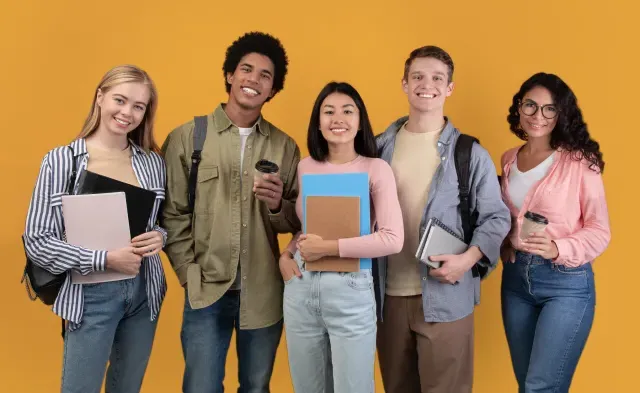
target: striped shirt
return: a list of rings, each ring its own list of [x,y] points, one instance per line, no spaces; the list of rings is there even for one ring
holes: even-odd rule
[[[72,160],[75,160],[78,173],[86,169],[89,157],[84,139],[77,139],[67,146],[58,147],[47,153],[43,159],[27,215],[25,232],[23,236],[28,257],[37,265],[54,274],[68,273],[53,306],[53,312],[69,322],[69,330],[76,330],[82,321],[84,301],[82,284],[72,284],[70,271],[74,270],[84,275],[92,272],[105,270],[107,250],[92,250],[70,245],[64,241],[64,225],[62,213],[62,196],[67,194],[72,168]],[[163,235],[163,247],[166,240],[166,231],[157,225],[158,210],[165,197],[166,171],[163,158],[154,152],[146,153],[138,146],[130,142],[132,149],[132,164],[133,170],[141,187],[156,192],[157,196],[147,227],[147,231],[156,230]],[[144,258],[142,264],[146,282],[146,288],[151,321],[157,318],[166,290],[166,282],[160,256],[156,255]],[[74,186],[74,193],[77,186],[77,180]]]

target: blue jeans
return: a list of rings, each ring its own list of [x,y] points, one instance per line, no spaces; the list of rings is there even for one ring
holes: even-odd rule
[[[67,331],[65,335],[62,380],[62,393],[100,393],[107,363],[109,361],[105,385],[107,393],[136,393],[140,390],[150,355],[157,324],[157,319],[151,322],[147,299],[144,276],[142,274],[132,279],[103,283],[83,285],[84,299],[84,312],[81,326],[73,331]]]
[[[236,329],[236,346],[238,358],[240,386],[237,393],[268,393],[276,354],[282,333],[283,324],[282,320],[275,324],[264,328],[249,330],[239,330],[240,291],[228,291],[217,301],[208,307],[200,309],[191,309],[186,292],[181,337],[185,366],[183,382],[183,393],[224,393],[223,381],[225,374],[225,364],[233,330]]]
[[[521,393],[557,393],[568,392],[574,372],[585,345],[593,322],[595,307],[595,293],[594,278],[591,262],[576,268],[570,268],[552,263],[538,256],[517,251],[515,263],[504,263],[502,283],[502,310],[504,327],[511,355],[513,368]]]
[[[311,272],[305,270],[297,252],[296,259],[302,273],[301,279],[295,276],[285,283],[284,300],[284,317],[290,370],[295,393],[372,393],[374,389],[374,367],[376,343],[376,324],[375,301],[371,270],[362,270],[356,273]]]

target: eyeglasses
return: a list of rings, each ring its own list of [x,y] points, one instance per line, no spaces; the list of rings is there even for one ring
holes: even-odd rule
[[[559,111],[554,104],[548,104],[540,106],[536,103],[528,100],[520,103],[520,109],[524,115],[533,116],[537,113],[538,109],[541,109],[542,116],[547,119],[554,119],[557,115]]]

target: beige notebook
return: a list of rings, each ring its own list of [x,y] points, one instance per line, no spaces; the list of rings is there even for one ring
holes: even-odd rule
[[[112,193],[75,195],[62,196],[62,209],[67,243],[93,250],[113,250],[129,246],[131,241],[125,194],[124,192],[116,192]],[[76,271],[72,271],[72,283],[77,284],[98,283],[132,278],[136,275],[129,275],[111,270],[106,270],[99,272],[93,272],[87,275],[82,275]]]
[[[306,233],[315,234],[326,240],[336,240],[344,238],[360,237],[360,202],[359,197],[329,196],[307,196],[305,212],[306,218]],[[305,270],[312,271],[357,272],[360,268],[360,262],[359,258],[324,257],[316,261],[305,263]]]

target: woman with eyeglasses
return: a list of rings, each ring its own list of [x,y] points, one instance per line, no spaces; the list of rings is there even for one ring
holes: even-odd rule
[[[511,131],[526,143],[506,152],[502,158],[502,197],[512,213],[512,229],[502,248],[503,273],[501,294],[503,321],[519,392],[568,392],[573,375],[591,329],[595,308],[595,290],[592,263],[606,248],[610,240],[609,219],[602,178],[604,164],[599,144],[591,138],[574,94],[567,84],[554,74],[538,73],[529,78],[515,95],[507,117]]]

